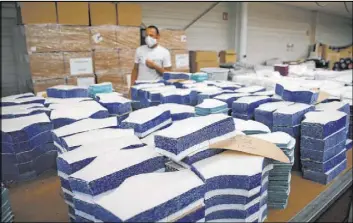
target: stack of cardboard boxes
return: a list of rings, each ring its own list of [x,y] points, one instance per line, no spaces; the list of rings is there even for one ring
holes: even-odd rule
[[[123,93],[128,91],[126,76],[133,69],[135,49],[140,45],[140,26],[142,18],[141,8],[138,4],[122,3],[94,2],[90,3],[84,2],[23,2],[21,6],[22,19],[25,26],[27,44],[33,83],[35,92],[44,91],[48,87],[60,84],[86,85],[98,82],[110,81],[116,90]],[[39,14],[37,9],[41,9]]]

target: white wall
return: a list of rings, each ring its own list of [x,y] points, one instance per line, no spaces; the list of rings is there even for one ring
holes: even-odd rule
[[[218,51],[226,49],[234,48],[234,25],[232,25],[231,11],[229,5],[231,3],[224,2],[220,3],[203,17],[187,29],[186,35],[187,33],[188,50],[214,50]],[[142,9],[142,20],[145,25],[155,25],[160,28],[177,29],[182,29],[194,19],[214,3],[212,2],[150,2],[142,3],[141,1]],[[223,20],[222,16],[223,12],[228,12],[229,16],[227,21]]]
[[[348,18],[342,17],[337,16],[324,13],[318,13],[316,28],[316,41],[326,44],[334,46],[345,46],[349,45],[353,43],[352,36],[352,20]]]

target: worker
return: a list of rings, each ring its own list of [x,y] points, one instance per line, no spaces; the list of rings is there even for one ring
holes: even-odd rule
[[[135,85],[134,84],[136,80],[160,80],[162,76],[165,71],[170,71],[172,66],[171,63],[171,59],[170,52],[165,48],[159,45],[160,34],[159,30],[156,26],[150,25],[152,26],[147,27],[145,41],[146,45],[142,45],[136,49],[135,59],[135,63],[132,71],[131,78],[131,85]]]

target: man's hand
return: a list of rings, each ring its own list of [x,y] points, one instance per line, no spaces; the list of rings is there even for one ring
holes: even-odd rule
[[[156,69],[156,65],[152,60],[146,59],[146,62],[145,62],[148,67],[152,69]]]

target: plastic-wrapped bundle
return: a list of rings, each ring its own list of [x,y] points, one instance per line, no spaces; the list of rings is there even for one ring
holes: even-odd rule
[[[1,117],[2,119],[9,118],[17,118],[19,117],[32,115],[42,113],[46,113],[49,117],[51,109],[44,107],[43,104],[35,103],[32,104],[27,104],[8,106],[3,106],[1,109]]]
[[[237,131],[240,131],[247,135],[257,134],[264,133],[270,133],[271,131],[267,126],[259,122],[251,120],[246,120],[234,118],[234,120]]]
[[[206,80],[208,80],[208,74],[203,72],[196,72],[198,73],[194,73],[191,75],[191,79],[196,81],[197,82],[202,82]]]
[[[79,147],[80,146],[90,143],[102,140],[110,139],[115,138],[120,138],[134,135],[134,131],[131,129],[106,128],[105,128],[103,129],[97,129],[79,133],[72,135],[67,136],[60,138],[60,142],[59,143],[61,151],[60,152],[62,153],[73,150]]]
[[[192,169],[205,183],[206,190],[205,197],[205,222],[213,221],[226,222],[246,222],[263,221],[263,213],[266,213],[267,208],[266,204],[268,177],[269,171],[273,168],[266,158],[255,156],[251,156],[231,151],[226,151],[218,155],[197,162],[192,165]]]
[[[96,212],[96,218],[102,221],[125,222],[138,222],[142,221],[155,222],[174,222],[179,220],[187,214],[198,209],[204,206],[203,198],[205,190],[203,182],[190,170],[183,170],[174,172],[142,174],[128,178],[122,183],[120,187],[111,192],[108,196],[101,197],[95,200],[97,205]],[[198,222],[200,217],[204,217],[203,213],[196,215],[193,213],[193,218],[188,214],[188,219],[191,222]],[[127,200],[132,202],[126,202]]]
[[[63,105],[61,104],[68,105],[74,105],[80,102],[89,101],[93,100],[93,99],[88,97],[78,98],[56,98],[46,97],[45,100],[44,105],[47,107],[54,108],[56,109],[57,107],[53,105]],[[53,106],[55,107],[50,107]]]
[[[234,101],[242,97],[246,96],[250,96],[250,94],[248,93],[228,93],[230,94],[226,93],[228,94],[222,94],[215,97],[213,98],[227,103],[228,107],[228,108],[232,108],[232,105]]]
[[[277,161],[273,161],[273,168],[269,174],[268,199],[268,207],[276,209],[283,209],[287,207],[290,191],[290,187],[291,173],[292,167],[294,163],[294,152],[296,140],[289,135],[283,132],[273,132],[275,133],[253,135],[253,137],[268,141],[276,145],[281,148],[281,149],[289,159],[291,163],[284,163]]]
[[[46,91],[48,97],[59,98],[69,98],[84,97],[88,97],[88,89],[83,87],[70,85],[58,85],[49,88],[48,87]]]
[[[161,104],[157,107],[160,107],[166,110],[169,110],[171,114],[172,121],[177,121],[189,118],[195,116],[195,108],[191,106],[172,103],[168,103],[164,104]]]
[[[189,80],[191,76],[191,73],[179,72],[164,72],[163,77],[164,80],[170,80],[174,79],[183,80]]]
[[[302,123],[301,136],[302,134],[301,147],[302,154],[301,159],[304,176],[304,178],[323,184],[327,184],[341,172],[336,169],[341,169],[341,167],[346,161],[346,152],[345,148],[346,138],[346,125],[345,123],[347,115],[343,112],[339,111],[325,111],[321,112],[310,112],[305,115],[305,118]]]
[[[244,119],[246,120],[253,119],[254,115],[255,108],[256,108],[260,105],[271,101],[271,98],[270,98],[266,96],[246,96],[240,98],[233,102],[232,107],[232,113],[233,117],[238,118]]]
[[[55,129],[75,122],[86,118],[95,118],[99,119],[106,118],[110,115],[109,114],[108,110],[95,101],[83,101],[85,102],[81,102],[76,105],[68,105],[66,106],[65,104],[58,109],[52,111],[50,117],[54,125]]]
[[[227,115],[229,110],[227,105],[228,104],[219,100],[213,99],[205,99],[203,102],[195,107],[195,112],[197,116],[203,116],[213,114],[222,113]]]
[[[104,83],[94,84],[90,85],[88,89],[88,92],[89,96],[94,98],[96,95],[97,94],[109,93],[113,92],[113,87],[111,82],[102,82]]]
[[[1,221],[2,222],[13,222],[14,216],[12,212],[11,204],[10,202],[8,189],[4,187],[4,186],[1,182],[1,190],[2,204]]]
[[[43,97],[31,96],[25,96],[17,98],[14,98],[10,96],[8,97],[3,97],[1,100],[1,106],[12,106],[16,105],[31,104],[36,103],[40,104],[44,104],[45,99]]]
[[[131,112],[132,110],[131,104],[131,100],[125,98],[120,96],[117,92],[114,92],[110,93],[96,94],[97,101],[104,107],[107,109],[110,115],[119,115],[119,116],[127,114]]]
[[[70,186],[74,194],[74,201],[75,209],[92,216],[95,216],[96,208],[94,198],[98,195],[105,193],[110,194],[113,189],[117,188],[128,178],[136,175],[155,172],[164,172],[166,158],[155,152],[153,148],[147,147],[141,147],[139,148],[124,150],[112,150],[105,154],[100,155],[89,164],[83,168],[69,176]]]
[[[119,126],[126,129],[130,128],[134,130],[135,134],[136,135],[141,138],[145,137],[150,134],[156,131],[167,127],[172,124],[171,114],[169,110],[156,106],[138,110],[131,113],[128,118],[123,121]]]
[[[290,127],[295,126],[300,124],[303,119],[305,114],[310,111],[314,111],[314,106],[309,105],[300,103],[296,103],[291,105],[277,109],[273,114],[273,125],[276,126],[285,126]]]
[[[2,176],[4,180],[11,180],[20,181],[34,178],[38,175],[51,168],[55,167],[55,159],[57,155],[53,145],[53,140],[51,131],[53,126],[46,114],[43,113],[39,114],[2,120],[2,140],[1,144],[2,148],[2,159],[3,171]]]
[[[264,124],[270,128],[272,131],[273,129],[273,114],[277,109],[288,106],[294,104],[294,102],[286,102],[282,101],[284,102],[271,102],[263,104],[256,108],[254,114],[255,120]]]
[[[282,99],[286,101],[308,104],[313,104],[317,101],[318,97],[318,91],[314,91],[306,89],[306,88],[286,87],[284,87],[282,95]]]
[[[190,105],[190,95],[191,91],[187,89],[178,89],[174,91],[162,92],[160,93],[161,97],[161,103],[173,103]]]
[[[131,99],[135,101],[139,101],[139,92],[142,88],[143,89],[155,87],[166,86],[162,83],[150,83],[146,84],[139,84],[131,87]]]
[[[155,140],[156,150],[160,153],[176,161],[180,161],[188,155],[200,149],[207,147],[211,144],[235,135],[235,126],[232,118],[223,114],[214,114],[214,115],[195,117],[179,121],[168,128],[161,131],[155,136]]]
[[[249,86],[251,87],[246,87],[240,88],[234,91],[237,93],[253,93],[265,91],[267,90],[263,87],[261,86]]]

